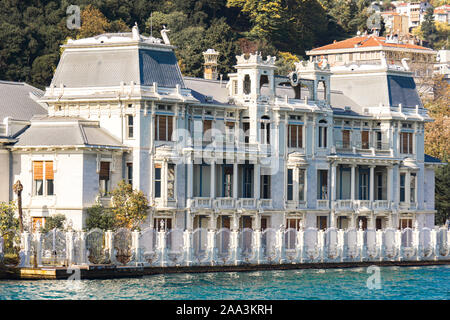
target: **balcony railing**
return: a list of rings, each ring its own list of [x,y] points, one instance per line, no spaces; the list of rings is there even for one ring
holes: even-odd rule
[[[259,202],[258,207],[261,208],[272,208],[273,206],[272,199],[261,199],[257,202]]]
[[[336,211],[337,210],[349,210],[353,208],[353,201],[351,200],[337,200],[335,204]]]
[[[226,197],[222,197],[224,198],[216,198],[216,200],[214,202],[214,207],[218,209],[234,209],[235,207],[235,199]]]
[[[194,199],[194,207],[197,208],[210,208],[212,207],[212,203],[211,198],[207,197],[197,197],[195,198]]]
[[[390,208],[389,201],[387,200],[375,200],[373,203],[373,209],[376,210],[382,210],[389,209]]]
[[[238,207],[242,208],[243,209],[255,209],[256,207],[256,199],[252,198],[242,198],[238,200]]]
[[[370,210],[371,208],[371,201],[369,200],[355,200],[355,209],[364,210]]]
[[[317,209],[328,209],[329,207],[329,201],[327,200],[317,200]]]

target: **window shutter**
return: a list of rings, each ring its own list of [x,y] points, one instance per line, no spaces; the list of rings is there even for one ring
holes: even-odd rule
[[[33,179],[36,180],[43,180],[43,161],[34,161],[33,164]]]
[[[108,162],[101,162],[100,165],[100,172],[99,177],[100,175],[100,180],[109,180],[110,167],[110,163]]]
[[[162,141],[166,141],[167,140],[166,133],[166,116],[159,116],[159,135],[158,140]]]
[[[54,178],[53,165],[53,161],[46,161],[45,164],[45,179],[48,180],[53,180]]]
[[[303,148],[303,126],[299,125],[301,126],[298,126],[298,146],[299,148]]]
[[[167,141],[172,141],[173,124],[173,118],[174,117],[170,116],[165,117],[167,118],[167,122],[168,126],[167,134],[168,134],[166,138]]]

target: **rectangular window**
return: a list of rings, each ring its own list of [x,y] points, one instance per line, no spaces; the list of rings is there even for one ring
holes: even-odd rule
[[[244,180],[243,183],[243,198],[252,198],[252,185],[253,169],[253,165],[245,165],[243,169]]]
[[[237,95],[238,93],[238,82],[237,80],[233,80],[233,95]]]
[[[405,194],[405,187],[406,175],[405,173],[401,173],[400,176],[400,202],[405,202],[406,195]]]
[[[157,115],[155,117],[155,140],[160,141],[171,141],[172,134],[173,130],[173,116]]]
[[[350,148],[350,130],[342,130],[342,147],[346,149]]]
[[[250,133],[250,123],[248,122],[243,122],[244,139],[244,143],[249,143]]]
[[[318,170],[318,182],[317,187],[318,185],[318,190],[317,199],[326,200],[328,200],[328,171],[326,170]]]
[[[53,161],[33,161],[33,191],[34,195],[39,196],[45,196],[54,195],[54,178],[53,165]]]
[[[211,141],[212,139],[211,132],[212,124],[212,120],[203,120],[203,141]]]
[[[46,194],[49,195],[54,195],[54,179],[53,162],[51,161],[45,161],[45,178],[47,190],[46,189]]]
[[[299,194],[299,201],[305,201],[305,169],[300,169],[299,172],[298,188]]]
[[[289,125],[288,132],[288,147],[293,148],[303,148],[302,144],[303,138],[302,136],[303,132],[303,126],[301,125]]]
[[[261,122],[260,125],[261,130],[260,132],[261,138],[261,143],[264,144],[270,144],[270,123],[266,122]]]
[[[132,163],[128,163],[126,164],[127,174],[127,180],[128,184],[132,185],[133,173],[133,167]]]
[[[155,186],[155,190],[154,194],[155,198],[160,198],[161,196],[161,164],[155,164],[155,176],[154,180]]]
[[[406,154],[413,154],[413,134],[409,132],[401,132],[400,137],[400,147],[401,153]]]
[[[376,173],[376,200],[383,200],[383,175],[381,172],[377,172],[379,173]]]
[[[287,218],[286,221],[286,229],[294,229],[298,231],[300,230],[300,227],[302,219],[300,218]]]
[[[326,148],[327,146],[327,127],[321,126],[319,128],[319,147],[322,148]]]
[[[109,191],[110,171],[110,162],[107,162],[104,161],[100,162],[99,183],[99,191],[102,196],[106,196]]]
[[[168,164],[167,184],[167,197],[168,199],[173,200],[175,197],[175,164]]]
[[[381,131],[377,131],[376,134],[376,148],[379,150],[383,150],[382,138],[383,138],[382,136],[382,132]]]
[[[261,187],[261,198],[264,199],[270,199],[271,197],[271,176],[269,175],[261,175],[261,179],[260,183]]]
[[[133,115],[128,115],[126,116],[127,126],[127,137],[128,139],[132,139],[134,136],[134,119]]]
[[[411,173],[410,176],[410,202],[412,203],[416,202],[416,175],[415,173]]]
[[[293,186],[294,188],[293,181],[293,169],[288,169],[287,172],[287,200],[293,200]]]
[[[226,122],[225,124],[225,128],[226,142],[229,143],[234,143],[235,138],[235,123],[233,122]]]
[[[223,189],[222,196],[225,197],[233,197],[232,185],[233,183],[233,165],[224,165],[223,170]]]
[[[412,219],[400,219],[400,224],[399,224],[401,229],[410,228],[412,228]]]
[[[364,149],[369,149],[369,131],[365,130],[364,129],[361,133],[361,148]]]
[[[33,164],[33,171],[34,191],[34,195],[40,196],[44,195],[44,194],[43,171],[43,161],[34,161]]]
[[[369,172],[368,174],[367,170],[363,170],[361,169],[359,173],[359,190],[360,200],[368,200],[369,198]]]

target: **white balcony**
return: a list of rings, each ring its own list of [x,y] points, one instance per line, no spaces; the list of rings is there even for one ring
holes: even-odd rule
[[[389,201],[387,200],[375,200],[373,203],[373,209],[376,210],[385,210],[390,209]]]
[[[239,202],[238,207],[240,207],[242,209],[256,209],[256,199],[252,198],[242,198],[237,201]]]
[[[353,201],[351,200],[336,200],[335,205],[336,210],[351,210],[353,207]]]
[[[235,199],[226,197],[222,197],[224,198],[216,198],[214,201],[214,207],[218,209],[234,209],[236,205],[235,203]]]
[[[258,207],[261,208],[265,209],[269,209],[273,208],[272,199],[260,199],[258,202]]]
[[[369,200],[356,200],[354,204],[355,204],[354,208],[360,210],[371,210],[371,201]]]
[[[157,198],[155,200],[155,206],[159,208],[176,208],[177,206],[177,201],[173,199],[169,199]]]
[[[211,198],[207,197],[196,197],[195,199],[194,197],[193,207],[196,208],[210,208],[212,207],[212,203]]]
[[[317,200],[317,209],[328,209],[329,207],[329,200]]]

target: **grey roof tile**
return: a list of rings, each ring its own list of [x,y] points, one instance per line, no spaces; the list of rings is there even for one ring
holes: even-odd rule
[[[35,114],[47,114],[47,110],[33,99],[30,94],[40,99],[44,92],[36,88],[25,83],[18,82],[0,81],[0,121],[7,117],[10,117],[17,120],[30,120]]]

